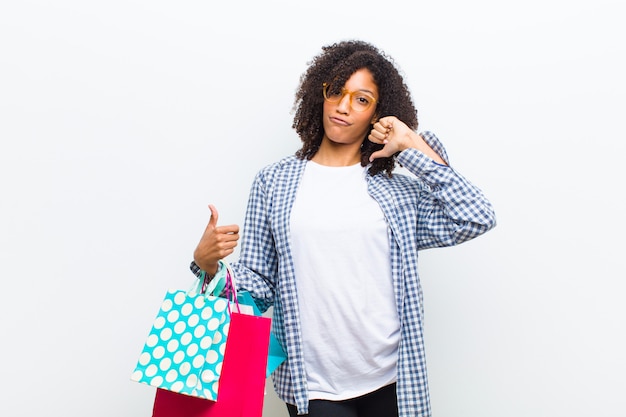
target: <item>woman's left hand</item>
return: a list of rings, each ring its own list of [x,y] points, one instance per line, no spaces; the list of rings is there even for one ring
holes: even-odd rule
[[[371,142],[385,145],[382,149],[373,153],[370,157],[370,162],[377,158],[388,157],[409,148],[417,149],[439,163],[445,164],[441,157],[425,142],[423,138],[395,116],[388,116],[380,119],[374,124],[368,138]]]

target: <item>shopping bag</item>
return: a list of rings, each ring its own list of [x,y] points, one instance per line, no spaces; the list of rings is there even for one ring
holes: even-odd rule
[[[211,401],[195,397],[185,395],[170,391],[165,390],[158,388],[155,396],[152,417],[209,417]]]
[[[168,290],[131,376],[131,380],[174,392],[211,400],[217,400],[224,351],[225,353],[230,318],[228,313],[229,301],[225,298],[199,292],[197,286],[187,291]]]
[[[213,406],[217,415],[233,415],[243,417],[261,417],[265,390],[266,372],[271,324],[270,318],[233,312],[231,316],[230,331],[226,344],[223,367],[222,384],[217,401]]]
[[[270,332],[270,336],[266,376],[267,378],[273,373],[276,368],[286,360],[286,354],[273,332]],[[253,311],[253,315],[261,316],[262,314],[256,305],[252,296],[247,290],[243,290],[236,292],[240,307],[243,306],[249,306]],[[220,294],[226,287],[226,273],[218,274],[210,281],[206,287],[206,291],[216,294]],[[223,271],[228,270],[232,275],[232,271],[227,263],[224,263],[225,267]]]
[[[286,354],[280,343],[272,331],[270,333],[270,337],[268,353],[268,358],[266,372],[266,377],[269,377],[279,365],[286,360]],[[253,309],[255,315],[260,316],[261,313],[249,292],[244,290],[238,292],[237,297],[240,305],[250,305]]]
[[[263,412],[266,372],[271,322],[270,318],[239,313],[233,310],[230,320],[230,327],[227,339],[217,401],[209,401],[179,394],[167,390],[157,389],[153,410],[153,417],[261,417]]]

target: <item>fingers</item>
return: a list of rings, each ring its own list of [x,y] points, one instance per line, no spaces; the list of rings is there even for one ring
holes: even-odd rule
[[[393,128],[393,117],[385,117],[374,123],[373,127],[368,138],[371,142],[381,144],[387,144],[389,141],[391,132]]]
[[[235,224],[230,226],[225,226],[216,228],[214,235],[215,245],[216,249],[221,251],[226,250],[230,250],[235,248],[239,239],[239,228]]]
[[[239,226],[235,224],[231,224],[233,225],[229,225],[219,226],[214,228],[214,233],[221,234],[238,234],[239,232]]]
[[[216,256],[220,259],[224,258],[233,253],[238,243],[239,237],[239,229],[237,225],[230,225],[218,227],[214,230],[213,239],[213,249],[216,253]]]
[[[394,130],[394,123],[399,120],[393,116],[389,116],[380,119],[379,121],[374,124],[368,138],[371,142],[383,145],[384,147],[378,151],[372,153],[369,160],[371,162],[378,158],[388,157],[394,154],[398,147],[397,140],[398,133]],[[399,123],[400,130],[402,130],[402,122]]]
[[[368,137],[368,141],[369,140],[374,143],[380,144],[384,144],[387,139],[387,133],[383,133],[374,129],[373,128]]]
[[[382,131],[390,131],[393,127],[395,119],[396,121],[397,119],[393,116],[388,116],[383,118],[379,119],[375,126],[375,128],[377,124],[378,126],[381,130]]]
[[[368,138],[371,142],[379,144],[383,144],[387,142],[385,142],[388,138],[388,134],[387,130],[380,127],[381,126],[374,125],[374,127],[370,132]]]
[[[384,136],[388,134],[391,130],[393,127],[393,125],[381,122],[377,122],[373,127],[372,131]]]
[[[235,224],[221,226],[217,226],[218,216],[218,211],[214,205],[210,204],[209,208],[211,212],[211,216],[204,235],[209,235],[221,249],[226,248],[230,248],[236,246],[236,243],[239,238],[239,226]]]

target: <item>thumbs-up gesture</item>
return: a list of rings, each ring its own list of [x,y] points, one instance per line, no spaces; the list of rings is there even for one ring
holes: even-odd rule
[[[194,252],[194,261],[200,268],[210,274],[216,274],[218,266],[218,261],[233,253],[235,247],[239,238],[239,225],[234,225],[217,226],[218,216],[217,210],[213,205],[209,205],[211,216],[208,224]]]

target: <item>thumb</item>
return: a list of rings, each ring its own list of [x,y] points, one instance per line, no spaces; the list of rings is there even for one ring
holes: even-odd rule
[[[379,151],[374,152],[370,155],[369,160],[369,162],[373,162],[374,160],[378,158],[385,157],[384,153],[383,155],[383,150],[379,150]]]
[[[218,212],[216,208],[212,205],[211,204],[208,206],[211,212],[211,216],[209,222],[208,227],[213,227],[214,229],[217,225],[218,217]]]

